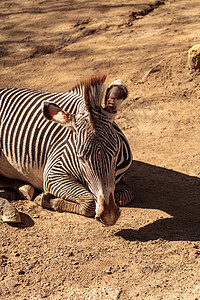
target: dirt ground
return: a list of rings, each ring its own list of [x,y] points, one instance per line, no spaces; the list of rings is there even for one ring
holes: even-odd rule
[[[22,214],[22,224],[17,226],[0,223],[0,299],[10,300],[15,299],[47,299],[51,300],[66,299],[156,299],[184,299],[195,300],[200,299],[200,150],[200,71],[190,71],[187,64],[187,52],[189,48],[200,42],[200,2],[193,0],[188,1],[182,0],[157,1],[117,0],[98,1],[80,0],[70,1],[40,0],[0,0],[0,87],[27,87],[50,91],[67,91],[80,81],[94,74],[108,71],[107,85],[118,77],[126,83],[129,91],[129,97],[123,104],[116,120],[130,142],[134,160],[126,178],[135,196],[135,201],[130,207],[122,208],[121,218],[115,226],[107,228],[100,225],[95,220],[67,213],[62,214],[42,209],[32,202],[21,200],[12,202]]]

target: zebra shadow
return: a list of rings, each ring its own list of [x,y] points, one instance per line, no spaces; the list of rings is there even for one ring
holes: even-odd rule
[[[135,230],[130,228],[122,229],[114,235],[120,236],[127,240],[132,241],[137,240],[144,241],[155,240],[160,238],[172,241],[183,240],[196,241],[200,241],[200,178],[191,176],[171,170],[165,168],[159,167],[138,161],[133,161],[132,165],[127,173],[126,180],[130,186],[136,200],[128,207],[134,208],[157,209],[165,212],[171,216],[165,218],[161,218],[152,223],[150,223],[138,230]]]

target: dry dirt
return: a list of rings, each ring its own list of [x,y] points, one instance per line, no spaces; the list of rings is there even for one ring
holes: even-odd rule
[[[107,84],[119,77],[126,83],[129,91],[129,97],[123,104],[116,120],[129,140],[133,154],[134,160],[126,177],[135,195],[135,200],[131,207],[123,208],[121,218],[115,226],[105,229],[93,219],[65,213],[62,214],[42,209],[32,202],[22,200],[14,201],[14,205],[22,212],[22,225],[16,226],[0,223],[0,299],[50,299],[153,299],[187,299],[191,300],[200,299],[200,141],[200,72],[191,72],[187,65],[187,50],[199,42],[200,24],[200,2],[196,0],[187,1],[183,0],[155,1],[120,0],[95,1],[83,0],[67,1],[43,0],[22,1],[0,0],[0,87],[26,87],[52,91],[67,91],[77,83],[91,75],[108,71]]]

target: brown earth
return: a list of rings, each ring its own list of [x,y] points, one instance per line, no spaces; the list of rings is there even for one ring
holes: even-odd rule
[[[200,4],[198,0],[140,1],[111,0],[103,1],[76,0],[76,1],[0,0],[0,87],[26,87],[52,91],[66,91],[82,80],[105,70],[109,72],[107,84],[119,77],[125,82],[129,90],[129,97],[123,104],[116,120],[126,135],[130,143],[134,158],[133,164],[126,177],[135,195],[135,200],[131,207],[123,208],[121,218],[114,227],[104,228],[93,219],[65,213],[61,214],[43,209],[30,202],[22,200],[14,201],[14,205],[22,212],[22,225],[16,226],[0,223],[0,299],[152,299],[200,299],[200,181],[199,177],[200,153],[200,71],[190,71],[187,65],[187,50],[199,42],[200,24]]]

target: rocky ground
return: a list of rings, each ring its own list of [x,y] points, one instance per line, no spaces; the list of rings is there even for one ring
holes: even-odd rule
[[[0,87],[26,87],[52,91],[66,91],[82,80],[108,70],[107,85],[118,77],[128,85],[129,97],[123,104],[116,120],[130,142],[134,160],[126,178],[135,196],[135,200],[131,207],[123,208],[121,218],[115,226],[108,228],[103,227],[94,220],[71,214],[54,212],[42,209],[32,202],[21,200],[12,202],[22,214],[22,224],[17,226],[0,223],[0,299],[47,299],[51,300],[64,299],[164,299],[200,299],[200,181],[199,177],[200,153],[200,71],[190,71],[187,64],[187,53],[190,47],[199,43],[200,21],[200,4],[198,0],[138,1],[113,0],[101,1],[75,0],[77,1],[1,0],[0,8]]]

